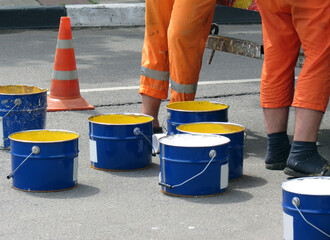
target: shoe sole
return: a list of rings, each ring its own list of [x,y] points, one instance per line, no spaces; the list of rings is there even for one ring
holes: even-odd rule
[[[286,168],[286,163],[276,163],[268,164],[266,163],[265,165],[266,169],[271,170],[282,170]]]
[[[327,168],[329,167],[325,167],[325,170],[319,173],[306,174],[304,173],[297,172],[292,169],[288,167],[287,166],[284,170],[284,173],[287,175],[294,177],[305,177],[322,176],[329,176],[330,174],[329,168],[328,170]]]

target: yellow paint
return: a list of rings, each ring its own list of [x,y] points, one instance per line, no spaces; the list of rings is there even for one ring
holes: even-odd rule
[[[130,124],[145,123],[149,122],[153,120],[153,118],[149,116],[140,115],[128,114],[110,114],[108,115],[100,115],[91,117],[88,119],[92,122],[100,123],[115,124]]]
[[[79,135],[75,133],[71,132],[62,131],[48,130],[36,130],[34,131],[19,132],[10,135],[10,138],[14,140],[22,141],[37,142],[45,142],[62,141],[66,141],[75,139],[79,137]]]
[[[178,126],[177,129],[183,131],[193,133],[200,133],[219,134],[223,134],[240,132],[244,130],[244,128],[240,126],[230,124],[212,123],[195,123],[193,124],[186,124]]]
[[[48,90],[46,89],[41,89],[37,87],[32,86],[20,85],[8,85],[4,86],[0,86],[0,94],[15,94],[13,95],[20,94],[29,94],[45,92]]]
[[[244,9],[248,9],[251,5],[253,1],[254,0],[236,0],[233,6],[233,7],[238,8]]]
[[[169,109],[175,110],[192,111],[210,111],[223,110],[228,108],[228,105],[216,103],[214,103],[207,101],[187,101],[183,102],[176,102],[168,104],[167,107]]]

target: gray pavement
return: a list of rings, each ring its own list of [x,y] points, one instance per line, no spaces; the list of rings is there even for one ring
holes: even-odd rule
[[[244,148],[244,176],[240,179],[229,183],[229,187],[225,193],[215,197],[191,198],[172,197],[162,194],[158,185],[159,163],[159,156],[153,157],[153,167],[144,171],[126,172],[104,172],[90,168],[88,126],[88,117],[98,114],[132,112],[140,112],[141,98],[137,92],[144,28],[110,28],[73,29],[73,34],[79,81],[82,96],[91,104],[95,105],[96,109],[92,111],[47,112],[47,129],[65,129],[79,133],[79,154],[78,187],[68,191],[52,193],[29,193],[11,189],[11,181],[5,178],[11,172],[10,151],[0,151],[0,239],[154,239],[179,239],[278,240],[283,239],[283,231],[281,199],[282,195],[281,184],[288,179],[282,171],[266,171],[263,160],[266,150],[266,142],[262,112],[259,103],[259,83],[262,61],[224,53],[216,52],[212,65],[206,63],[210,51],[206,49],[196,99],[216,101],[230,105],[229,112],[229,121],[241,124],[246,127],[247,136]],[[0,32],[0,85],[15,84],[25,84],[38,86],[44,88],[50,88],[57,34],[57,30],[16,30]],[[261,41],[261,25],[228,26],[220,26],[220,32],[225,35],[252,40]],[[330,155],[330,120],[329,111],[325,114],[319,135],[320,153],[328,159]],[[163,101],[160,112],[160,120],[165,119],[167,101]],[[292,110],[288,133],[292,137],[294,112]]]
[[[36,0],[1,0],[0,3],[0,8],[3,7],[16,7],[35,6],[41,6],[40,2]],[[140,3],[145,1],[143,0],[98,0],[96,1],[91,1],[90,4],[92,4],[92,2],[99,4],[109,4],[128,3]],[[70,0],[58,0],[58,4],[61,4],[67,2],[70,4],[73,4],[72,1],[70,2]],[[78,1],[80,0],[76,1],[74,2],[80,2]]]

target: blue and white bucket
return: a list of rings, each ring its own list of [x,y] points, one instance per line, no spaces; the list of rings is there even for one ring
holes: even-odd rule
[[[89,117],[90,155],[91,167],[98,170],[117,171],[141,170],[150,167],[152,162],[152,133],[153,135],[152,125],[153,117],[147,115],[134,113],[113,113],[115,114],[100,115]]]
[[[221,103],[206,101],[185,101],[183,102],[177,102],[171,103],[166,106],[167,110],[167,130],[169,135],[176,134],[178,133],[176,128],[180,125],[187,123],[200,122],[228,122],[228,110],[229,106]]]
[[[5,149],[9,148],[10,144],[8,136],[13,133],[26,130],[44,129],[46,124],[47,95],[47,89],[41,89],[37,87],[32,86],[18,85],[8,85],[6,86],[0,86],[0,149]]]
[[[11,161],[12,171],[7,177],[8,179],[12,178],[13,188],[18,190],[38,192],[47,192],[67,190],[75,187],[78,182],[78,141],[79,135],[73,132],[61,130],[31,130],[14,133],[9,136],[11,145]]]
[[[243,174],[243,168],[244,146],[244,132],[245,128],[241,125],[233,123],[211,122],[203,122],[201,123],[194,123],[184,124],[177,127],[177,130],[179,133],[204,134],[208,135],[213,134],[224,136],[230,139],[229,148],[229,180],[234,180],[240,178]]]
[[[159,183],[161,186],[161,191],[166,194],[177,196],[185,196],[190,197],[216,195],[226,191],[228,184],[228,143],[231,141],[226,137],[215,135],[178,134],[167,136],[159,139],[160,147],[160,168]]]
[[[326,240],[330,239],[330,177],[307,177],[305,178],[299,178],[287,181],[282,184],[283,200],[282,204],[283,212],[284,240]]]

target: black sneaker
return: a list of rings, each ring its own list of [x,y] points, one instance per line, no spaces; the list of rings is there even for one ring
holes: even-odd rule
[[[163,133],[163,131],[162,127],[154,127],[153,130],[153,134],[162,133]]]

